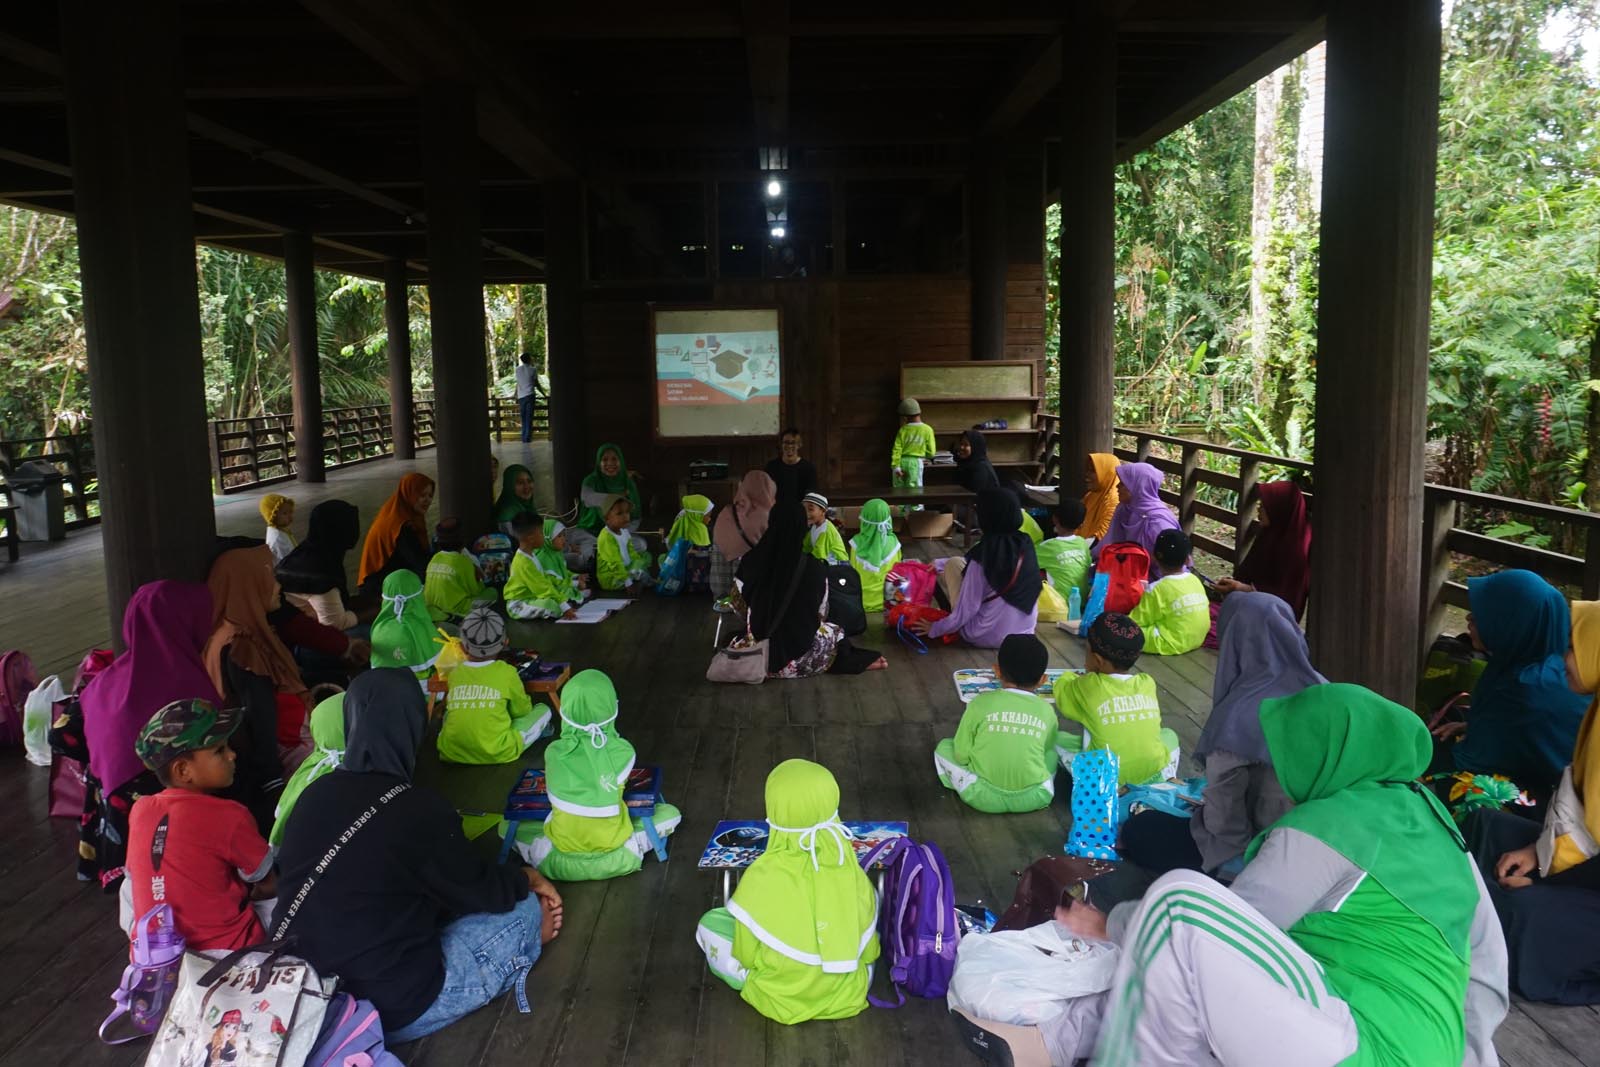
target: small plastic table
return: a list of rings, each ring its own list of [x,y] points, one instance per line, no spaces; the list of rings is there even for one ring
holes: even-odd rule
[[[697,869],[722,871],[722,899],[724,904],[729,900],[738,873],[748,867],[765,851],[769,830],[766,820],[724,820],[717,823],[697,864]],[[874,846],[889,838],[909,836],[909,823],[898,821],[844,821],[844,825],[853,836],[852,846],[858,861]],[[826,847],[832,839],[831,835],[819,835],[818,848]],[[878,875],[881,889],[881,866]]]
[[[524,771],[508,796],[502,816],[508,823],[498,860],[503,863],[508,856],[515,840],[521,822],[542,822],[548,819],[552,808],[543,784],[544,770],[530,767]],[[652,820],[656,805],[663,802],[661,791],[662,772],[658,766],[641,765],[635,768],[630,778],[630,786],[634,785],[633,778],[647,773],[649,784],[641,788],[631,788],[624,792],[623,801],[630,816],[639,818],[649,843],[659,862],[668,861],[668,847]]]

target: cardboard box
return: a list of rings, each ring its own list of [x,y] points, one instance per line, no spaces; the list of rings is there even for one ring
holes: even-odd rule
[[[857,532],[860,528],[860,520],[861,506],[839,506],[833,509],[836,521],[843,532]]]
[[[954,526],[954,517],[951,513],[925,510],[911,512],[906,518],[907,536],[920,539],[938,539],[948,537]]]

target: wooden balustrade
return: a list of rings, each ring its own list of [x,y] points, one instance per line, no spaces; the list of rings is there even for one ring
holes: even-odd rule
[[[520,405],[516,398],[506,397],[495,397],[490,399],[490,435],[492,440],[500,441],[520,439],[521,429]],[[532,436],[537,439],[549,437],[549,411],[548,398],[542,394],[536,394],[532,420]]]
[[[0,467],[6,472],[13,472],[19,464],[36,459],[48,461],[64,476],[63,491],[66,529],[76,529],[99,522],[98,489],[92,434],[86,432],[0,440]],[[14,497],[7,497],[7,510],[17,503]],[[12,530],[7,515],[7,531]]]
[[[213,420],[209,424],[212,473],[217,491],[225,494],[291,480],[295,475],[295,452],[292,415],[284,414]],[[393,455],[393,436],[390,410],[387,404],[323,409],[323,452],[325,469],[337,469]],[[433,402],[420,400],[414,403],[414,431],[419,449],[433,446]]]

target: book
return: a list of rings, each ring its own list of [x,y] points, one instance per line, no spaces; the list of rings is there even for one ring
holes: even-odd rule
[[[544,769],[529,768],[524,770],[508,796],[503,815],[507,820],[528,821],[544,821],[553,809],[548,793]],[[634,766],[624,787],[623,802],[634,813],[645,814],[653,810],[660,794],[662,771],[658,766]]]
[[[960,668],[953,672],[953,679],[958,695],[963,703],[969,703],[982,692],[998,691],[1001,687],[992,667]],[[1060,676],[1067,672],[1082,674],[1084,670],[1075,668],[1049,668],[1041,682],[1032,692],[1047,700],[1053,700],[1053,685]]]
[[[724,820],[717,823],[697,865],[698,869],[741,869],[749,867],[766,849],[769,830],[766,820]],[[875,846],[890,838],[909,836],[909,823],[901,821],[846,821],[844,825],[852,835],[851,845],[858,861]],[[833,839],[831,834],[819,834],[818,848],[826,848]]]

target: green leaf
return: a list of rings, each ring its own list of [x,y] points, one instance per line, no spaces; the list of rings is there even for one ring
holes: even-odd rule
[[[1190,375],[1199,373],[1202,369],[1208,349],[1208,343],[1203,341],[1194,349],[1187,366],[1187,371]]]

